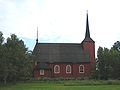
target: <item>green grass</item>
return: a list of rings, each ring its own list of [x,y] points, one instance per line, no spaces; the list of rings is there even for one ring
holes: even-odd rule
[[[100,84],[96,85],[98,84],[94,85],[93,84],[91,85],[86,84],[82,85],[82,83],[80,86],[80,83],[86,82],[87,84],[87,81],[81,81],[83,82],[74,81],[64,81],[58,82],[60,81],[56,82],[58,81],[53,82],[55,81],[50,82],[46,81],[44,82],[32,82],[18,83],[14,85],[9,85],[0,87],[0,90],[120,90],[120,85],[104,85]],[[96,81],[100,83],[102,81]],[[79,83],[77,85],[77,82]]]

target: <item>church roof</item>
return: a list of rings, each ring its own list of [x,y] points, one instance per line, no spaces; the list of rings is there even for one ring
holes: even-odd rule
[[[49,69],[48,66],[48,64],[44,62],[40,63],[39,62],[35,69],[39,69],[37,70],[42,69]]]
[[[33,51],[33,55],[35,56],[35,60],[39,61],[37,62],[41,62],[56,63],[62,63],[60,62],[64,63],[62,62],[67,63],[71,63],[69,62],[74,63],[88,62],[90,61],[89,57],[90,59],[89,53],[84,51],[81,44],[77,43],[37,43],[35,46],[34,50]]]
[[[89,23],[88,18],[88,14],[87,12],[86,26],[86,30],[85,37],[81,44],[79,43],[38,43],[38,31],[37,34],[37,38],[35,47],[33,51],[34,59],[39,62],[44,63],[64,63],[62,62],[67,63],[75,63],[90,62],[90,56],[88,52],[84,50],[83,49],[82,44],[83,46],[83,42],[91,42],[95,43],[94,42],[91,38],[90,36]]]

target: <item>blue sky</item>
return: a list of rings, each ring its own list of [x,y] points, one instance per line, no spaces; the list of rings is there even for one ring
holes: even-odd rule
[[[0,0],[0,29],[3,33],[5,38],[9,37],[12,33],[16,34],[21,40],[22,38],[26,45],[31,51],[34,47],[36,42],[35,43],[37,32],[37,27],[38,25],[39,35],[39,42],[43,42],[50,43],[48,42],[55,43],[80,43],[84,39],[86,26],[86,10],[88,10],[90,31],[92,39],[96,42],[96,50],[97,50],[99,46],[110,48],[116,41],[120,41],[120,4],[119,6],[120,1],[118,0]]]

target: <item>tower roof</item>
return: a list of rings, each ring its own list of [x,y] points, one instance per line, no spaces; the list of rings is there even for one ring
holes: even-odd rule
[[[88,11],[87,13],[86,17],[87,15],[86,20],[86,28],[85,39],[82,41],[90,41],[95,42],[91,39],[90,35],[89,24],[88,15]]]
[[[86,26],[86,31],[85,38],[88,38],[86,37],[90,38],[90,34],[89,27],[88,14],[89,13],[87,13]]]

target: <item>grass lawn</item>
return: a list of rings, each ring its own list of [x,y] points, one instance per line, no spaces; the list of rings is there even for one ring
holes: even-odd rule
[[[66,85],[63,83],[50,83],[46,82],[40,83],[42,82],[28,82],[26,83],[18,83],[15,85],[11,85],[0,87],[0,90],[120,90],[120,85],[81,85],[83,86],[79,85]]]

